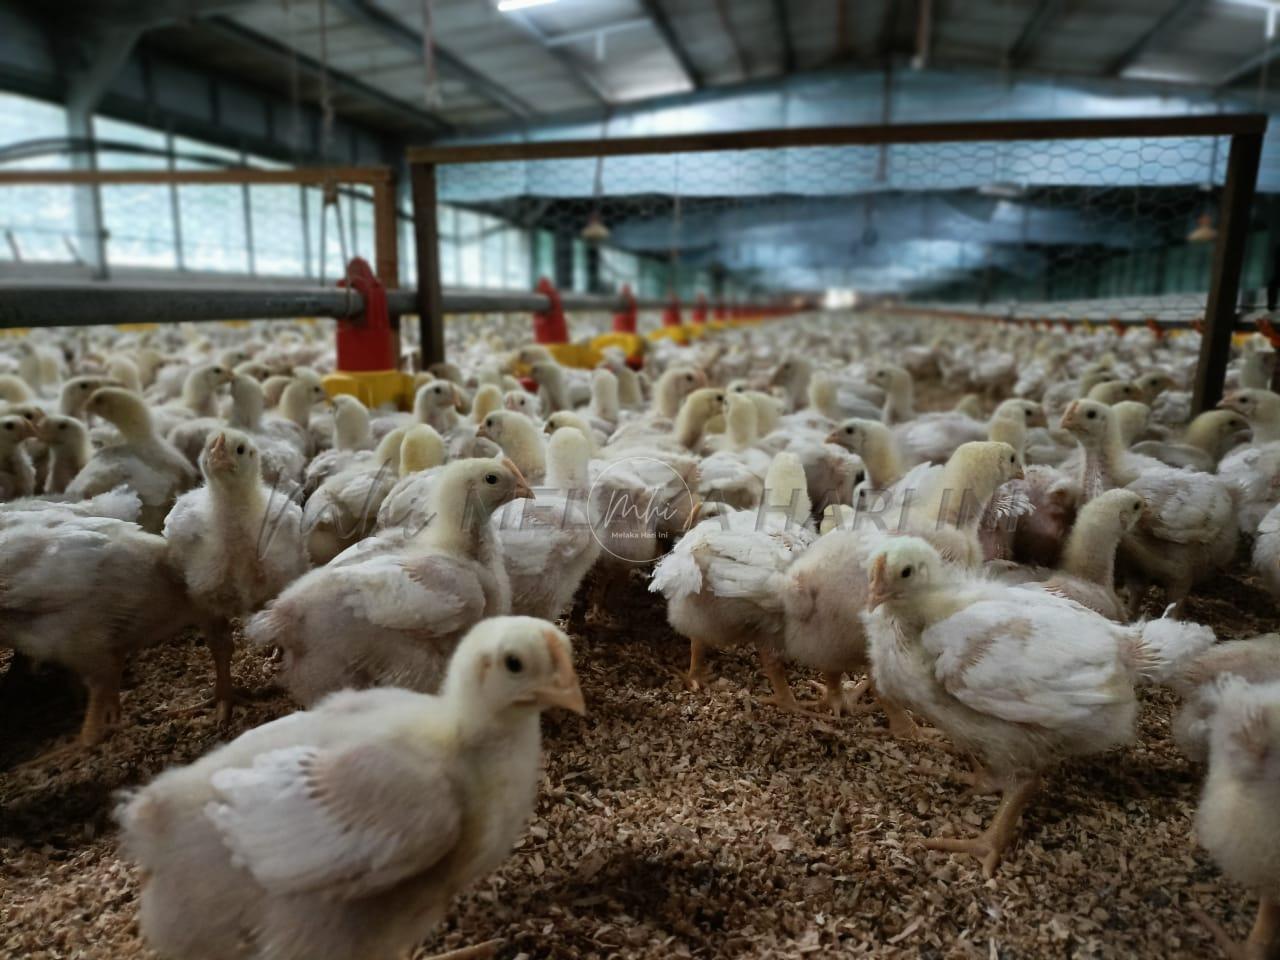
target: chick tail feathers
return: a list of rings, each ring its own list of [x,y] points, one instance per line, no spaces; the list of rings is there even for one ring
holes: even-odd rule
[[[1136,625],[1132,628],[1136,634],[1131,666],[1141,678],[1154,683],[1167,683],[1180,675],[1194,659],[1215,643],[1216,638],[1211,628],[1200,624],[1185,622],[1166,617]]]
[[[170,841],[167,836],[169,819],[166,805],[149,790],[142,788],[116,791],[114,797],[117,802],[112,815],[121,828],[121,849],[125,856],[136,861],[145,869],[156,863],[164,846]]]
[[[296,657],[305,651],[296,634],[297,617],[292,615],[282,598],[278,598],[265,609],[254,615],[244,626],[244,635],[253,646],[260,648],[280,647]]]

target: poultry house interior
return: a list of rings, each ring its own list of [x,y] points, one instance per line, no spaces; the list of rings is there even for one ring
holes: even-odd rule
[[[1260,0],[1116,4],[611,0],[163,0],[50,7],[1,2],[0,93],[0,881],[0,956],[197,960],[925,957],[1280,958],[1280,153],[1274,149],[1274,8]]]

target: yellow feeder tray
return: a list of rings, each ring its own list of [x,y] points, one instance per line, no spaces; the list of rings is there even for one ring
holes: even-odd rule
[[[611,332],[597,336],[591,342],[591,348],[601,353],[608,348],[615,347],[621,349],[628,358],[639,358],[644,356],[647,342],[637,334],[616,332]]]
[[[667,339],[672,340],[683,345],[688,343],[690,338],[688,331],[684,326],[664,326],[650,332],[647,336],[649,340],[655,342]]]
[[[591,344],[570,343],[544,344],[553,358],[563,366],[590,369],[595,367],[602,358],[600,352]]]
[[[392,404],[403,410],[411,410],[415,392],[415,380],[414,375],[395,370],[377,371],[335,372],[324,377],[322,383],[330,398],[340,395],[353,395],[371,410]]]

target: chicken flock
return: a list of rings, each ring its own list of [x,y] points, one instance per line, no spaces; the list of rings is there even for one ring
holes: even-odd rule
[[[78,736],[28,762],[47,766],[86,750],[110,750],[111,727],[130,722],[120,683],[127,658],[196,629],[212,659],[210,700],[173,708],[229,719],[236,705],[230,662],[237,641],[275,663],[277,682],[301,708],[119,797],[120,851],[142,866],[141,931],[160,955],[177,958],[399,958],[431,934],[456,893],[511,855],[540,784],[540,711],[586,711],[564,622],[576,602],[601,629],[624,630],[608,597],[641,581],[689,646],[688,697],[702,696],[720,650],[757,656],[771,707],[805,717],[882,710],[892,736],[928,739],[971,758],[973,789],[1002,795],[992,823],[979,835],[921,837],[925,847],[976,857],[988,878],[1012,855],[1020,813],[1058,762],[1133,742],[1143,685],[1164,685],[1182,700],[1173,733],[1189,761],[1207,764],[1196,835],[1226,874],[1259,894],[1258,922],[1243,945],[1203,917],[1228,955],[1262,959],[1280,950],[1280,637],[1225,641],[1183,617],[1186,598],[1245,552],[1259,581],[1280,602],[1280,395],[1270,390],[1276,354],[1253,338],[1237,346],[1223,402],[1193,418],[1189,391],[1199,337],[945,325],[928,318],[825,314],[651,345],[639,370],[612,350],[594,371],[564,367],[510,319],[450,325],[450,359],[419,374],[412,412],[368,409],[352,396],[328,397],[321,376],[335,364],[328,332],[308,323],[51,332],[0,345],[0,641],[15,661],[54,662],[79,677],[88,693]],[[915,388],[928,382],[964,398],[951,410],[920,412]],[[796,668],[821,677],[803,699],[791,683]]]

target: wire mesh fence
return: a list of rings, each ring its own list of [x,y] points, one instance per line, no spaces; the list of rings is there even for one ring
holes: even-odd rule
[[[840,304],[887,297],[906,302],[980,304],[995,310],[1104,318],[1118,314],[1187,320],[1203,315],[1219,228],[1230,136],[1186,135],[893,143],[649,153],[475,161],[483,147],[461,164],[442,156],[438,172],[440,263],[445,286],[468,271],[467,257],[506,264],[500,276],[549,276],[563,289],[608,293],[628,283],[641,297],[678,297],[687,304],[701,293],[714,305],[740,299],[820,294]],[[1250,222],[1242,285],[1251,291],[1265,286],[1270,246],[1260,202]]]

